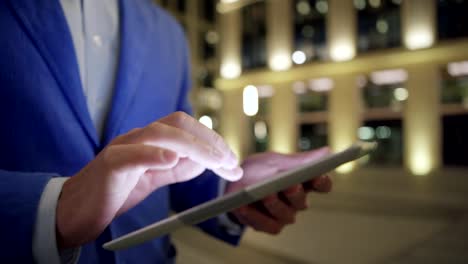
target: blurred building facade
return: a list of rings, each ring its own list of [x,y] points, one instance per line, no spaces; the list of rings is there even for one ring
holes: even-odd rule
[[[248,229],[239,247],[233,248],[189,228],[183,228],[172,235],[178,250],[178,263],[392,263],[465,263],[467,258],[468,217],[466,168],[447,168],[431,173],[436,168],[446,165],[468,165],[466,157],[468,126],[468,28],[467,22],[468,0],[166,0],[158,0],[159,4],[170,11],[184,27],[191,47],[193,67],[195,116],[204,124],[220,132],[240,156],[267,150],[286,152],[301,151],[329,144],[337,151],[357,140],[380,140],[380,148],[366,163],[366,167],[346,175],[334,175],[334,191],[326,196],[312,194],[308,197],[311,208],[300,214],[295,225],[286,228],[280,235],[273,237]],[[349,165],[341,169],[348,172],[356,165]],[[427,177],[410,177],[414,174],[427,174]]]
[[[158,1],[181,20],[191,44],[195,85],[194,103],[201,121],[219,131],[241,157],[253,152],[269,150],[284,152],[301,151],[327,145],[338,151],[358,140],[379,140],[381,148],[371,158],[359,162],[379,165],[405,167],[415,174],[427,174],[445,164],[464,165],[454,152],[460,145],[460,137],[467,133],[468,96],[468,26],[464,17],[468,7],[467,0],[223,0],[219,1],[197,0]],[[339,169],[344,172],[352,170],[356,164],[350,164]]]

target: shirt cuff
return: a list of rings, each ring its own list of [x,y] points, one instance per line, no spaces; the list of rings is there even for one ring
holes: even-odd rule
[[[223,213],[225,214],[222,214],[217,217],[218,221],[221,226],[229,235],[234,236],[238,236],[242,235],[244,228],[244,226],[232,220],[228,215],[228,213]],[[218,195],[219,197],[223,196],[225,193],[226,188],[227,184],[226,180],[222,179],[221,178],[219,182]]]
[[[65,250],[63,252],[59,252],[56,239],[56,210],[58,201],[63,185],[68,178],[69,177],[53,177],[47,184],[42,194],[39,204],[35,226],[33,236],[33,254],[35,261],[39,264],[45,263],[54,264],[66,264],[77,263],[81,248]]]

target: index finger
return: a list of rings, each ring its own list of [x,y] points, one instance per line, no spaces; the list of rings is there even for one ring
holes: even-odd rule
[[[225,142],[221,136],[214,131],[205,126],[189,115],[183,112],[176,112],[157,121],[165,124],[176,127],[185,131],[199,138],[208,143],[225,155],[224,163],[227,169],[235,169],[238,165],[238,160],[237,158],[230,148]]]

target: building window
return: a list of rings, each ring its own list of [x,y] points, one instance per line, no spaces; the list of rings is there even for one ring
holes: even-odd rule
[[[256,118],[250,120],[251,128],[251,130],[253,133],[252,137],[254,142],[253,146],[254,150],[253,148],[254,153],[264,152],[268,150],[269,144],[269,131],[268,122],[263,118]]]
[[[357,10],[358,38],[358,52],[364,52],[373,50],[397,47],[401,45],[401,33],[400,12],[400,8],[402,0],[354,0],[354,5]]]
[[[408,91],[405,87],[405,83],[408,77],[406,70],[402,69],[393,69],[389,70],[385,70],[372,72],[369,76],[359,76],[357,81],[359,86],[362,90],[364,105],[367,109],[383,109],[390,110],[394,112],[401,112],[408,97],[409,96]]]
[[[379,147],[367,157],[360,160],[361,163],[372,165],[403,165],[403,145],[402,124],[402,120],[374,120],[372,121],[366,121],[363,126],[358,129],[358,135],[361,141],[378,141]]]
[[[328,6],[326,0],[297,0],[293,1],[295,13],[294,20],[294,47],[293,60],[295,64],[302,64],[309,61],[318,60],[325,60],[327,56],[326,39],[326,14],[328,11]]]
[[[320,78],[316,79],[312,79],[307,82],[301,82],[301,81],[293,83],[292,89],[297,95],[299,111],[303,113],[306,112],[322,112],[327,110],[328,106],[328,98],[329,92],[333,87],[333,83],[332,79],[326,78]]]
[[[214,23],[216,20],[216,10],[217,0],[204,0],[202,1],[201,2],[200,8],[200,12],[199,16],[203,19],[211,23]],[[193,1],[193,0],[189,0],[191,1]]]
[[[245,69],[250,69],[264,67],[266,66],[267,59],[266,44],[266,9],[265,2],[261,1],[247,6],[242,9],[242,67]]]
[[[442,120],[443,142],[443,148],[442,152],[443,156],[443,161],[444,165],[449,166],[468,166],[468,160],[464,154],[464,150],[468,149],[468,140],[466,140],[466,136],[468,133],[468,113],[463,114],[459,113],[457,114],[447,115],[443,116]]]
[[[316,123],[314,124],[302,124],[300,127],[300,136],[298,142],[298,149],[301,151],[306,151],[315,149],[326,146],[328,142],[328,128],[327,123]]]
[[[442,40],[449,39],[464,37],[468,37],[468,21],[466,17],[468,10],[468,0],[437,0],[437,22],[438,38]]]
[[[186,9],[186,1],[188,0],[177,0],[176,3],[177,11],[181,13],[185,13]]]
[[[441,100],[442,104],[451,104],[463,106],[464,108],[468,109],[468,61],[461,61],[459,62],[452,62],[447,65],[442,72],[442,76],[441,85],[442,89],[441,96]]]
[[[203,32],[200,32],[200,38],[202,50],[202,57],[205,61],[208,60],[215,58],[216,54],[216,46],[219,41],[219,36],[217,32],[211,30]]]
[[[199,87],[210,88],[214,88],[214,82],[215,74],[211,71],[205,68],[200,68],[198,71],[197,78],[197,82]]]

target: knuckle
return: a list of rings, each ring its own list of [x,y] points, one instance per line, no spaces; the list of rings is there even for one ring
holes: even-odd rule
[[[223,138],[218,134],[214,132],[213,133],[213,142],[214,146],[216,146],[221,147],[225,145],[224,142]]]
[[[158,122],[151,123],[153,124],[148,125],[146,130],[150,133],[152,137],[156,137],[156,138],[160,137],[165,133],[163,133],[165,128],[164,128],[163,124],[162,124]]]
[[[100,154],[102,162],[103,162],[104,166],[109,167],[111,166],[113,159],[114,158],[115,146],[111,145],[111,146],[106,147]]]
[[[143,129],[139,128],[135,128],[131,130],[124,134],[120,135],[113,140],[112,141],[110,144],[111,145],[115,145],[129,143],[133,142],[135,138],[140,132]]]
[[[178,111],[172,114],[171,113],[171,118],[173,122],[177,125],[183,125],[187,120],[190,116],[184,112],[180,111]]]
[[[131,135],[139,133],[142,129],[143,128],[134,128],[132,129],[125,134],[126,135]]]

